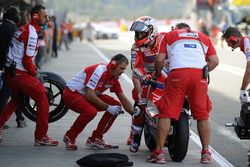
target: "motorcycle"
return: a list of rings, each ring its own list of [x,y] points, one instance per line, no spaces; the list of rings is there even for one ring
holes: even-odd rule
[[[246,102],[248,103],[242,103],[241,108],[240,115],[239,117],[235,117],[234,123],[226,123],[225,126],[228,127],[234,127],[234,130],[237,136],[240,140],[250,140],[250,102]],[[248,166],[250,167],[250,149],[247,154],[248,156]],[[248,93],[250,96],[250,90],[249,88]]]
[[[171,129],[169,134],[165,142],[165,147],[168,147],[168,151],[170,156],[173,161],[178,162],[182,161],[185,158],[188,148],[190,132],[189,129],[190,123],[189,121],[191,117],[191,113],[189,105],[187,98],[185,98],[181,114],[180,115],[179,121],[171,121]],[[144,133],[145,143],[149,150],[152,151],[155,149],[156,145],[156,132],[158,120],[158,116],[157,116],[159,112],[155,105],[156,102],[160,100],[164,93],[164,82],[165,78],[161,76],[156,82],[152,80],[148,82],[149,86],[149,87],[153,87],[153,89],[149,88],[148,91],[147,103],[146,107],[145,116]]]
[[[48,122],[51,123],[56,121],[60,119],[67,113],[68,109],[63,102],[62,95],[64,88],[66,84],[65,80],[57,74],[50,72],[39,72],[38,77],[39,80],[43,83],[49,103],[49,118]],[[23,113],[26,117],[32,121],[36,122],[36,114],[37,106],[34,100],[29,97],[30,96],[23,95],[22,109]]]

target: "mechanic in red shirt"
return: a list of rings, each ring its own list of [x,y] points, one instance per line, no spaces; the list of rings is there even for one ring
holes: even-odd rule
[[[5,123],[10,117],[17,107],[21,102],[19,98],[20,93],[24,93],[30,97],[35,101],[37,105],[36,119],[35,141],[35,145],[47,145],[54,146],[58,145],[58,141],[54,140],[47,135],[48,127],[48,119],[49,105],[47,97],[45,92],[45,88],[41,82],[36,78],[37,71],[36,70],[36,66],[33,64],[33,60],[37,52],[38,47],[38,43],[37,32],[40,31],[42,26],[45,26],[48,21],[48,16],[47,11],[45,7],[41,5],[35,5],[31,10],[31,22],[19,28],[12,39],[11,43],[7,57],[7,61],[4,69],[5,71],[4,76],[6,79],[6,81],[10,86],[13,92],[12,98],[8,103],[4,110],[0,115],[0,141],[2,141],[2,135],[3,131],[2,127]]]
[[[107,111],[103,115],[100,121],[97,126],[96,130],[94,130],[91,137],[89,137],[86,143],[86,146],[101,149],[108,149],[116,147],[111,144],[105,143],[103,139],[103,135],[109,130],[117,116],[123,113],[121,105],[123,106],[126,111],[132,115],[134,114],[134,110],[131,104],[123,92],[121,88],[120,84],[118,80],[119,76],[124,72],[128,64],[128,60],[125,56],[121,54],[117,54],[111,59],[110,63],[106,64],[97,64],[89,66],[79,72],[68,82],[63,94],[63,99],[66,106],[72,110],[80,114],[75,121],[71,127],[64,136],[64,140],[67,150],[77,150],[77,146],[75,142],[77,137],[84,129],[89,122],[96,116],[97,112],[102,111]],[[119,101],[108,95],[103,93],[109,88],[111,93],[114,92],[118,98]]]
[[[178,120],[181,112],[185,96],[187,96],[190,106],[193,118],[197,120],[197,128],[202,144],[201,159],[201,163],[207,164],[210,163],[211,157],[211,153],[209,150],[210,130],[209,113],[211,110],[211,102],[208,96],[208,90],[207,75],[208,71],[211,71],[220,63],[214,47],[209,37],[199,32],[193,31],[190,28],[186,23],[178,23],[174,29],[166,34],[166,40],[164,45],[167,49],[167,56],[159,55],[156,57],[155,64],[156,71],[155,75],[156,77],[160,76],[162,68],[164,65],[164,60],[168,57],[170,72],[165,83],[165,93],[157,105],[159,112],[159,121],[157,127],[157,131],[156,148],[148,158],[147,161],[154,163],[166,163],[163,150],[164,144],[170,130],[171,119]],[[203,75],[203,71],[206,71],[205,75]],[[207,66],[207,68],[203,68]]]
[[[145,120],[145,107],[147,98],[148,86],[142,83],[147,80],[151,79],[153,74],[155,70],[154,63],[156,55],[161,54],[166,55],[166,47],[160,44],[165,40],[165,33],[158,33],[155,19],[149,16],[141,16],[133,22],[132,27],[131,25],[130,31],[135,31],[135,36],[134,38],[135,42],[132,47],[131,52],[131,67],[133,72],[132,77],[134,87],[132,91],[132,95],[135,102],[134,106],[139,110],[141,110],[141,114],[137,116],[133,117],[130,136],[126,144],[130,144],[130,152],[137,152],[139,148],[143,129]]]
[[[241,33],[237,29],[233,27],[229,27],[224,33],[222,37],[225,39],[229,47],[230,47],[233,49],[235,49],[239,47],[241,51],[245,54],[247,62],[244,75],[242,82],[242,84],[240,90],[240,94],[239,98],[242,103],[245,103],[250,101],[249,95],[247,89],[248,86],[250,82],[250,37],[243,37]]]

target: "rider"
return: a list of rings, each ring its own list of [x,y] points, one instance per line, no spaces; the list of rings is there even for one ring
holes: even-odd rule
[[[96,130],[94,130],[91,137],[89,137],[86,143],[86,146],[101,149],[109,149],[115,146],[110,144],[105,143],[103,139],[103,135],[109,130],[117,116],[123,113],[121,105],[123,106],[126,111],[132,115],[134,114],[134,111],[132,105],[129,101],[125,95],[122,90],[118,79],[120,75],[124,72],[128,64],[128,60],[125,56],[121,54],[116,54],[111,60],[108,64],[97,64],[89,66],[82,70],[78,73],[68,82],[63,94],[63,99],[66,106],[72,110],[80,114],[71,127],[64,136],[64,140],[66,149],[71,150],[77,150],[77,145],[75,144],[75,140],[77,137],[83,130],[86,126],[96,115],[98,111],[106,111],[97,126]],[[120,101],[118,101],[110,96],[102,93],[109,88],[110,92],[114,92]]]
[[[7,120],[9,119],[13,112],[21,102],[20,96],[22,92],[23,93],[29,96],[35,101],[37,105],[36,120],[35,141],[34,145],[47,145],[54,146],[58,145],[58,141],[54,140],[47,135],[48,127],[48,119],[49,105],[47,97],[45,92],[45,88],[41,82],[36,78],[37,71],[35,66],[32,61],[35,56],[37,52],[38,45],[37,40],[37,32],[40,31],[42,26],[45,26],[48,20],[48,16],[47,11],[45,7],[41,5],[35,5],[31,10],[31,21],[30,23],[19,28],[12,39],[11,43],[7,57],[7,61],[4,70],[5,70],[4,75],[6,81],[10,86],[13,92],[11,99],[8,103],[4,110],[0,115],[0,141],[2,141],[2,135],[3,131],[2,127]]]
[[[157,126],[156,148],[148,158],[147,161],[154,163],[166,163],[163,150],[164,145],[170,129],[171,119],[178,120],[181,112],[181,110],[185,96],[187,96],[190,106],[192,112],[193,118],[197,120],[197,126],[202,145],[201,158],[201,163],[205,164],[210,163],[211,153],[209,150],[210,130],[209,113],[211,109],[211,102],[207,94],[208,90],[207,77],[208,71],[211,71],[218,65],[219,61],[214,47],[208,36],[199,32],[193,31],[190,28],[186,23],[178,23],[174,29],[166,34],[167,40],[163,44],[167,49],[167,55],[169,62],[170,72],[165,83],[165,93],[160,100],[157,105],[159,112],[159,120]],[[164,65],[164,61],[166,57],[162,55],[157,55],[155,62],[156,71],[155,75],[156,77],[160,76],[162,68]]]
[[[144,116],[145,114],[145,107],[147,95],[148,86],[142,83],[151,79],[155,69],[154,64],[155,56],[159,54],[166,55],[166,47],[161,47],[161,44],[165,37],[165,33],[158,33],[155,19],[149,16],[141,16],[133,22],[132,27],[131,25],[130,31],[135,31],[135,36],[134,38],[135,42],[132,47],[131,52],[131,65],[133,73],[132,79],[133,81],[134,87],[132,91],[132,95],[135,102],[134,107],[142,111],[137,117],[132,117],[132,123],[130,137],[128,138],[132,138],[130,145],[130,152],[137,152],[140,145],[141,137],[145,120]],[[128,145],[129,141],[128,139]]]
[[[248,92],[246,90],[250,82],[250,37],[243,37],[241,33],[235,28],[233,27],[229,27],[224,33],[222,37],[223,38],[225,39],[229,47],[230,47],[233,49],[235,49],[239,47],[241,51],[245,54],[247,62],[245,71],[240,90],[240,94],[239,98],[242,103],[248,102],[250,101]]]

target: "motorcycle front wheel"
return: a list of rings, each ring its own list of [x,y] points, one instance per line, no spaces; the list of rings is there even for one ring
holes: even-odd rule
[[[49,102],[49,117],[48,122],[51,123],[56,121],[60,119],[67,113],[68,109],[64,104],[63,101],[62,96],[64,88],[66,85],[66,83],[64,79],[58,75],[54,73],[50,72],[40,72],[39,75],[41,75],[42,81],[45,88],[47,97]],[[22,108],[23,110],[23,114],[29,119],[35,122],[36,122],[36,117],[37,105],[34,100],[29,97],[25,95],[24,95]]]

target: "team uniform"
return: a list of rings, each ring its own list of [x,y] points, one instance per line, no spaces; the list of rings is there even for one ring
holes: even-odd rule
[[[179,30],[174,30],[166,34],[166,40],[163,44],[167,49],[167,55],[170,65],[169,63],[170,72],[165,85],[165,95],[161,99],[157,105],[160,112],[159,114],[159,118],[170,118],[178,120],[180,115],[182,106],[184,101],[185,96],[187,94],[191,109],[194,119],[200,120],[204,120],[208,119],[209,113],[211,109],[211,102],[207,94],[208,92],[208,88],[207,79],[204,79],[202,69],[207,63],[206,62],[209,56],[216,55],[215,49],[210,39],[205,35],[199,32],[196,32],[185,29],[181,29]]]
[[[108,89],[116,94],[122,93],[123,92],[120,85],[118,79],[111,76],[110,66],[105,64],[95,64],[88,67],[82,70],[78,73],[68,82],[63,94],[63,98],[65,105],[74,111],[80,114],[69,130],[65,134],[71,141],[75,141],[76,138],[80,132],[82,132],[85,127],[96,115],[98,111],[103,111],[99,108],[90,103],[85,97],[86,93],[86,88],[89,88],[95,91],[96,94],[101,100],[110,105],[117,105],[121,106],[120,102],[116,100],[110,96],[103,93]],[[108,112],[105,112],[100,121],[95,131],[94,130],[90,139],[98,139],[102,140],[104,134],[109,130],[117,116],[118,115],[112,115]]]
[[[242,41],[243,41],[240,45],[240,50],[245,54],[247,62],[248,61],[250,61],[250,37],[242,37]]]
[[[166,47],[161,47],[163,46],[162,43],[163,42],[165,41],[165,33],[159,33],[155,39],[156,41],[154,47],[149,47],[151,46],[145,47],[137,47],[136,44],[134,44],[131,50],[131,65],[133,73],[133,77],[135,77],[142,81],[145,75],[146,76],[148,74],[153,75],[154,71],[155,71],[154,62],[156,55],[162,53],[166,53]],[[133,88],[132,93],[133,99],[137,102],[139,99],[137,92]],[[146,96],[147,90],[143,90],[142,97],[145,98],[146,98]]]
[[[36,122],[35,139],[38,145],[42,138],[47,141],[50,140],[47,136],[48,126],[48,119],[49,105],[44,86],[42,84],[36,77],[36,67],[33,63],[33,60],[37,52],[38,48],[37,32],[41,30],[40,26],[31,23],[23,26],[17,31],[12,39],[11,43],[7,57],[7,61],[5,65],[5,75],[6,81],[11,87],[13,92],[13,96],[0,116],[0,128],[7,121],[20,103],[20,99],[17,98],[21,92],[29,96],[36,102],[37,106],[36,118],[37,118]],[[12,74],[9,69],[14,63],[16,65],[14,69],[15,75]],[[54,143],[56,146],[59,143]]]

